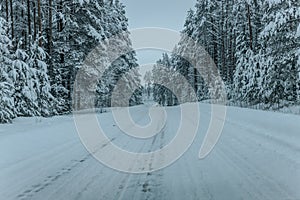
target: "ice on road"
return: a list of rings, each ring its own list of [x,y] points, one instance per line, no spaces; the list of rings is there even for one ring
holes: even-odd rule
[[[200,161],[198,156],[200,148],[209,125],[211,114],[210,104],[199,104],[200,110],[199,130],[196,138],[192,145],[182,157],[170,166],[158,171],[141,174],[121,173],[102,164],[89,154],[80,140],[72,116],[63,116],[46,119],[38,118],[20,118],[15,120],[13,124],[0,125],[0,200],[26,199],[35,200],[45,199],[62,200],[95,200],[112,200],[116,199],[133,200],[169,200],[195,199],[238,200],[242,199],[249,200],[296,200],[300,198],[300,116],[228,107],[227,116],[221,138],[209,156]],[[134,138],[125,134],[117,127],[111,112],[97,115],[99,123],[108,136],[115,145],[132,152],[143,153],[159,150],[172,141],[180,123],[180,107],[167,107],[166,112],[166,123],[158,134],[148,139]],[[133,119],[139,125],[144,126],[151,122],[149,115],[149,106],[138,106],[129,109]],[[105,145],[99,151],[105,151]],[[158,124],[161,120],[154,120]]]

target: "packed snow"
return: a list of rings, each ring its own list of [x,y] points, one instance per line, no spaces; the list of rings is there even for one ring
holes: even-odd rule
[[[37,200],[42,199],[128,199],[132,200],[153,199],[172,199],[176,200],[189,199],[226,199],[267,200],[300,199],[300,134],[300,116],[286,114],[229,107],[222,135],[218,143],[210,155],[202,161],[198,159],[199,150],[210,121],[210,104],[199,104],[201,118],[197,137],[189,150],[176,162],[167,168],[154,172],[142,174],[134,174],[118,172],[103,165],[90,155],[81,142],[77,133],[72,115],[49,118],[16,118],[13,124],[0,125],[0,199],[6,200],[25,199]],[[147,152],[157,150],[169,143],[175,135],[180,119],[180,107],[165,107],[167,115],[166,125],[160,133],[150,139],[135,139],[122,133],[114,121],[110,112],[97,115],[99,122],[113,142],[118,146],[133,152]],[[130,107],[131,118],[141,125],[147,125],[150,121],[148,113],[149,105]]]

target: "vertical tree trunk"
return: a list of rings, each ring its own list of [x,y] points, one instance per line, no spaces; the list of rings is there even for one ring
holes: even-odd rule
[[[34,38],[33,36],[34,41],[35,41],[37,37],[37,33],[36,18],[36,5],[34,1],[33,3],[33,22],[34,34]]]
[[[59,33],[60,32],[62,31],[62,21],[61,17],[59,17],[57,25],[57,29]],[[62,1],[60,1],[57,7],[57,12],[60,13],[62,12]]]
[[[247,6],[247,11],[248,21],[249,35],[250,44],[249,45],[251,50],[253,50],[253,38],[252,31],[251,18],[250,7],[248,3]]]
[[[38,21],[39,33],[38,35],[39,39],[38,37],[39,41],[39,45],[41,48],[42,44],[42,26],[41,11],[41,0],[37,0],[38,4]]]
[[[52,42],[53,44],[52,37],[53,39],[52,30],[53,23],[52,18],[52,0],[49,0],[48,5],[49,3],[48,7],[49,5],[48,12],[48,19],[49,23],[48,28],[48,46],[49,50],[48,48],[49,53],[48,51],[49,57],[49,75],[51,80],[53,80],[53,70],[52,55],[53,57],[52,48]]]
[[[23,26],[24,22],[23,20],[24,18],[25,13],[24,15],[24,9],[22,8],[21,12],[21,16],[22,22],[21,21],[22,25],[22,31],[21,35],[22,33],[22,39],[23,37],[24,41],[23,45],[22,45],[25,50],[27,44],[27,40],[25,26],[24,24]],[[25,5],[24,0],[21,1],[22,7],[25,7]]]
[[[8,0],[5,0],[5,2],[6,8],[5,6],[6,14],[6,21],[8,24],[9,16],[9,5]],[[9,27],[7,30],[7,35],[9,32]]]
[[[13,41],[14,38],[14,23],[13,8],[13,2],[12,1],[14,0],[10,0],[10,9],[11,13],[10,11],[11,19],[11,35]]]
[[[63,20],[60,16],[59,19],[57,21],[57,27],[59,34],[59,38],[61,35],[62,30],[63,32]],[[65,60],[64,49],[61,49],[59,53],[60,59],[60,64],[63,65],[64,65]],[[62,13],[63,11],[63,0],[59,0],[61,1],[58,4],[57,11],[58,13]],[[64,87],[67,88],[68,86],[69,85],[65,82],[63,82]],[[65,44],[65,39],[61,38],[62,41],[61,42]]]
[[[27,16],[28,30],[28,35],[29,41],[28,41],[30,45],[31,40],[30,42],[31,38],[30,40],[31,34],[31,22],[30,7],[30,0],[27,0]]]
[[[218,42],[220,44],[219,47],[218,52],[219,50],[218,63],[219,61],[221,76],[222,80],[227,81],[226,74],[226,64],[225,57],[226,53],[225,46],[225,32],[224,27],[226,27],[225,23],[226,23],[224,7],[224,3],[225,2],[221,1],[221,11],[219,19],[219,28],[218,32],[219,34],[219,38],[220,38]]]
[[[62,32],[63,28],[63,20],[60,18],[58,22],[58,31],[61,32]],[[61,0],[58,7],[58,12],[62,12],[63,7],[63,3]]]
[[[261,20],[258,18],[258,13],[260,10],[260,9],[258,5],[256,0],[253,1],[254,10],[252,14],[253,17],[252,22],[254,26],[252,32],[253,30],[252,34],[253,38],[253,50],[256,55],[257,52],[258,44],[259,30],[259,26],[258,22]]]
[[[8,22],[9,18],[9,7],[8,9],[9,5],[8,4],[8,0],[5,0],[6,10],[6,22]]]

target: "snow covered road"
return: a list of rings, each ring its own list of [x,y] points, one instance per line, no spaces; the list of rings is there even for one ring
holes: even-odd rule
[[[201,118],[198,134],[190,149],[176,162],[167,168],[154,172],[142,174],[136,174],[122,173],[106,167],[90,155],[82,144],[76,131],[73,116],[64,116],[47,119],[16,119],[12,125],[0,125],[0,199],[6,200],[17,199],[31,199],[35,200],[46,199],[61,200],[76,199],[91,200],[95,199],[104,200],[122,199],[131,200],[171,199],[176,200],[186,199],[249,200],[300,200],[300,116],[269,112],[258,111],[229,107],[227,117],[221,138],[211,154],[203,160],[198,159],[199,150],[210,121],[210,106],[206,104],[200,104]],[[151,152],[161,148],[170,142],[175,135],[180,119],[180,107],[168,107],[167,112],[167,123],[160,133],[148,140],[134,139],[122,133],[114,121],[111,113],[98,114],[99,123],[105,130],[112,142],[118,146],[133,152]],[[147,125],[150,121],[147,106],[131,107],[131,113],[134,120],[141,125]],[[107,146],[102,145],[102,151]]]

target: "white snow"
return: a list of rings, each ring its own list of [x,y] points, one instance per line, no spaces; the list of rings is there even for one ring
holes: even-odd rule
[[[300,37],[300,24],[299,24],[297,29],[296,36],[296,37]]]
[[[220,141],[210,155],[204,160],[198,160],[199,149],[210,121],[210,104],[200,104],[201,117],[199,133],[194,143],[185,155],[172,165],[162,170],[156,172],[138,175],[129,174],[118,172],[102,165],[89,154],[81,143],[77,134],[72,116],[63,116],[46,119],[42,118],[17,118],[13,124],[0,125],[0,198],[5,200],[18,199],[126,199],[134,200],[151,199],[221,199],[244,199],[248,200],[257,199],[267,200],[300,199],[300,133],[300,116],[229,107],[224,129]],[[108,134],[108,138],[115,138],[114,143],[123,148],[133,151],[146,152],[156,150],[170,142],[174,135],[180,121],[180,111],[178,107],[165,108],[168,114],[166,127],[154,138],[147,140],[136,140],[122,133],[115,124],[111,113],[98,114],[99,122]],[[131,107],[131,113],[134,120],[141,125],[145,125],[150,121],[147,106]]]

